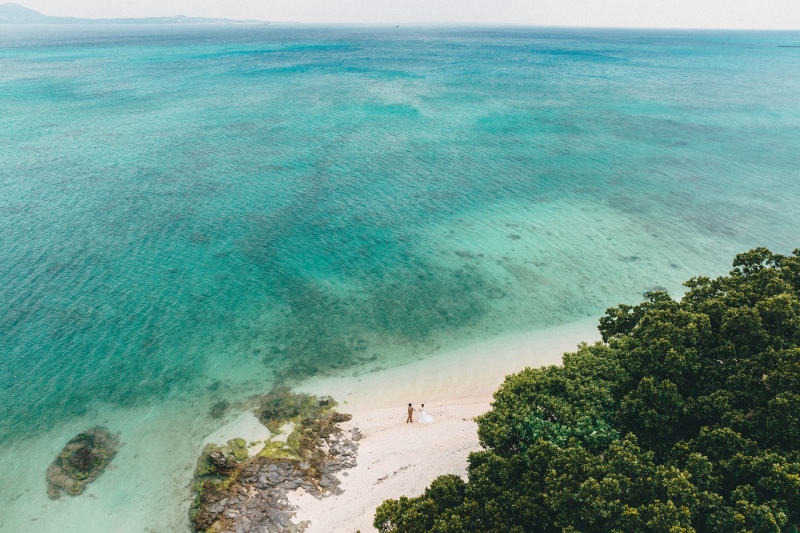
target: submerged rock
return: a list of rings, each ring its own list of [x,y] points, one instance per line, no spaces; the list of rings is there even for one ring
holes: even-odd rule
[[[103,472],[114,457],[119,447],[119,436],[111,434],[105,427],[95,427],[77,435],[68,442],[47,470],[48,496],[52,499],[58,499],[62,492],[75,496],[81,494],[87,485],[97,479]]]
[[[221,400],[216,402],[210,407],[209,411],[209,415],[211,418],[218,419],[222,418],[224,416],[230,405],[226,400]]]
[[[320,498],[326,493],[339,494],[340,481],[335,474],[356,465],[358,430],[345,431],[337,424],[352,419],[350,415],[337,413],[334,409],[337,403],[331,399],[291,393],[287,388],[274,390],[263,398],[260,419],[274,429],[291,423],[294,429],[285,442],[268,441],[262,451],[252,457],[248,457],[244,439],[229,440],[227,446],[208,445],[199,458],[195,479],[196,498],[189,515],[195,532],[236,533],[301,533],[308,524],[291,522],[295,510],[288,502],[288,492],[300,488]]]
[[[262,398],[262,404],[258,418],[265,425],[273,432],[277,432],[282,425],[295,419],[308,417],[315,411],[335,404],[331,398],[318,399],[312,395],[292,393],[288,387],[276,387]]]

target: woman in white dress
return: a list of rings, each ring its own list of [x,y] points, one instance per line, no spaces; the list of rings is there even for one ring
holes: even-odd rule
[[[420,413],[418,418],[418,422],[424,424],[432,423],[434,421],[434,417],[430,415],[425,412],[424,404],[421,404],[421,406]]]

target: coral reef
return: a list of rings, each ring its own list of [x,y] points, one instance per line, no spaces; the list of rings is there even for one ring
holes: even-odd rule
[[[209,416],[214,419],[219,419],[223,417],[230,406],[229,402],[225,400],[221,400],[216,402],[210,407],[209,412]],[[218,381],[214,383],[219,383]]]
[[[111,434],[105,427],[94,427],[74,437],[67,443],[48,469],[46,477],[48,485],[48,496],[52,499],[58,499],[63,491],[72,496],[80,495],[87,485],[97,479],[103,472],[114,457],[119,447],[119,436]]]
[[[337,404],[332,399],[292,393],[288,388],[276,388],[261,399],[259,419],[275,433],[290,423],[293,429],[284,442],[266,440],[263,450],[250,458],[244,439],[231,439],[226,446],[207,445],[199,457],[195,479],[196,498],[189,515],[195,532],[210,533],[301,533],[308,524],[291,522],[294,509],[288,503],[288,492],[300,488],[320,498],[326,493],[340,494],[337,472],[355,466],[360,433],[357,428],[346,431],[337,425],[351,419],[350,415],[338,413],[334,410]]]

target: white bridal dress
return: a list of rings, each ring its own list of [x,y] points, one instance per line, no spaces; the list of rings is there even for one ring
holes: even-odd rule
[[[423,410],[422,412],[421,410],[418,420],[418,422],[424,424],[432,423],[434,421],[434,417],[433,416],[428,414]]]

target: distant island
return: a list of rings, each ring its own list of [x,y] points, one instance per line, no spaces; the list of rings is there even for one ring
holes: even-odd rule
[[[97,19],[49,16],[15,3],[2,3],[0,7],[0,24],[138,24],[264,24],[268,22],[255,20],[238,20],[196,17],[189,17],[181,15],[164,17],[126,18],[105,18]]]

